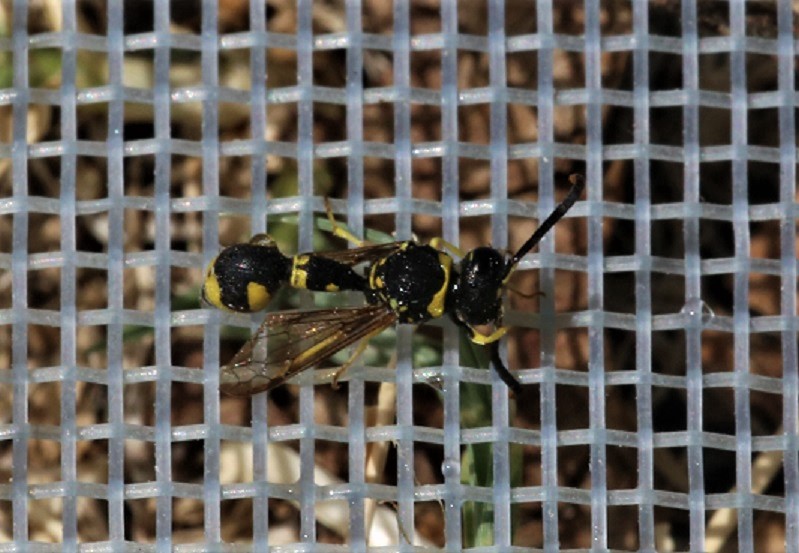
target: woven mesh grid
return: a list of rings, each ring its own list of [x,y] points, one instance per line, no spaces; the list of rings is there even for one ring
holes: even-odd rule
[[[7,31],[0,39],[9,82],[0,85],[0,211],[5,235],[0,259],[3,331],[0,514],[0,550],[221,550],[263,550],[280,542],[282,551],[346,551],[380,545],[384,551],[449,550],[482,545],[481,551],[590,548],[594,550],[762,550],[758,535],[770,531],[787,551],[799,552],[799,376],[797,372],[796,139],[795,17],[789,0],[762,11],[738,1],[703,11],[696,1],[653,8],[644,2],[574,5],[565,10],[552,1],[423,6],[440,24],[434,32],[414,31],[419,8],[395,1],[386,33],[365,32],[363,18],[375,5],[353,1],[324,8],[297,0],[292,33],[270,29],[281,8],[249,1],[244,30],[222,31],[223,12],[210,0],[194,6],[195,32],[176,32],[169,1],[124,6],[111,0],[99,10],[105,35],[79,31],[87,5],[59,4],[56,30],[37,32],[40,7],[17,0],[0,3]],[[369,220],[391,215],[398,238],[409,238],[420,215],[437,219],[442,237],[458,245],[464,221],[486,219],[494,247],[506,247],[512,227],[547,215],[556,204],[558,175],[584,169],[588,193],[564,220],[582,247],[559,254],[551,237],[521,263],[520,272],[535,272],[543,295],[538,312],[509,308],[505,322],[517,329],[502,355],[529,363],[513,367],[527,390],[517,405],[495,373],[465,366],[456,329],[444,323],[440,363],[414,371],[412,329],[396,332],[396,370],[371,365],[353,369],[345,389],[346,423],[319,423],[319,386],[303,385],[293,397],[296,420],[281,420],[264,394],[245,403],[250,416],[232,423],[218,392],[222,322],[254,329],[259,320],[178,306],[174,278],[181,269],[199,283],[202,269],[218,251],[220,228],[230,219],[246,219],[250,232],[266,231],[270,215],[297,214],[298,251],[314,250],[314,224],[322,203],[317,166],[329,160],[344,162],[347,192],[333,206],[357,235]],[[383,425],[368,424],[370,382],[396,383],[395,418]],[[271,155],[296,164],[297,192],[276,199],[264,193]],[[491,415],[472,428],[461,425],[468,398],[457,382],[474,382],[490,390]],[[465,451],[474,444],[489,444],[490,486],[462,483]],[[430,374],[440,379],[440,427],[418,424],[418,402]],[[296,60],[295,85],[267,87],[268,53],[290,51]],[[365,110],[386,103],[394,114],[389,141],[370,141],[364,134]],[[508,189],[514,162],[534,159],[537,195],[532,203]],[[485,164],[491,185],[482,197],[463,200],[464,159]],[[418,197],[414,162],[429,159],[440,163],[440,187],[434,199]],[[342,50],[342,86],[316,83],[314,56]],[[233,159],[247,166],[251,189],[238,197],[220,194],[225,165]],[[413,55],[431,52],[440,55],[439,87],[416,86]],[[413,137],[413,111],[427,106],[440,116],[440,139],[421,141]],[[220,81],[226,55],[247,52],[248,85],[237,89]],[[391,56],[389,86],[365,86],[365,60],[373,51]],[[342,140],[317,141],[314,134],[322,105],[339,107]],[[463,109],[486,108],[489,142],[463,140]],[[321,443],[343,451],[348,462],[339,481],[319,477]],[[292,140],[269,136],[270,110],[293,105],[297,130]],[[369,191],[367,162],[391,160],[393,191],[385,196]],[[85,87],[80,83],[82,53],[98,54],[107,68],[107,84]],[[102,274],[104,307],[82,308],[80,280],[89,270]],[[373,482],[368,467],[375,445],[391,442],[395,460],[383,481]],[[197,160],[195,195],[175,195],[177,158]],[[584,139],[558,137],[557,123],[564,108],[581,109]],[[486,60],[485,84],[460,86],[464,52]],[[226,139],[219,122],[234,107],[245,113],[250,138]],[[151,87],[129,85],[126,62],[143,52],[152,71]],[[181,328],[201,333],[202,363],[181,363]],[[535,113],[537,125],[533,139],[510,141],[517,107]],[[37,81],[38,56],[56,50],[60,60],[56,86]],[[83,109],[103,111],[108,135],[101,139],[82,136]],[[37,160],[52,162],[59,187],[51,197],[35,188]],[[536,61],[531,86],[509,86],[514,55]],[[126,165],[140,157],[151,161],[150,194],[140,194]],[[129,220],[146,218],[153,241],[142,251],[129,249]],[[104,159],[102,195],[86,194],[85,159]],[[37,275],[55,269],[60,286],[53,304],[38,302]],[[563,56],[581,59],[583,80],[563,87],[556,72]],[[151,302],[127,303],[125,287],[132,274],[151,282]],[[104,220],[106,244],[87,251],[79,242],[88,221]],[[83,330],[104,328],[101,363],[86,361]],[[627,84],[606,84],[605,62],[622,53],[628,61]],[[475,539],[465,511],[477,504],[491,506],[490,521]],[[131,106],[143,106],[152,137],[131,139]],[[563,278],[580,284],[573,310],[559,310],[558,289]],[[56,134],[34,137],[33,109],[52,112]],[[197,66],[198,82],[175,84],[174,65],[182,56]],[[393,503],[379,510],[389,529],[381,539],[372,530],[372,505],[367,499]],[[201,220],[194,242],[174,243],[175,224]],[[437,473],[428,480],[416,457],[425,447],[436,449]],[[623,32],[606,33],[602,21],[614,10],[630,15]],[[472,9],[485,18],[485,33],[464,32],[462,19]],[[150,30],[125,31],[137,9],[153,12]],[[102,421],[83,422],[84,407],[92,398],[106,406]],[[420,529],[420,515],[432,512],[442,533],[431,536]],[[37,243],[57,220],[57,247],[38,250]],[[702,133],[724,119],[727,138],[714,144]],[[183,135],[178,123],[193,105],[199,125]],[[50,414],[40,414],[36,394],[55,390]],[[152,352],[136,366],[125,366],[130,347]],[[42,471],[38,455],[54,445],[56,465]],[[510,33],[518,14],[528,13],[531,32]],[[628,171],[626,189],[606,184],[612,171]],[[55,362],[34,358],[42,332]],[[324,12],[342,24],[338,31],[318,32]],[[189,424],[174,413],[193,400],[197,414]],[[676,85],[658,89],[664,65],[677,76]],[[147,410],[131,398],[144,385],[151,394]],[[724,66],[722,85],[703,73],[715,63]],[[103,453],[99,480],[90,468],[97,443]],[[297,470],[295,481],[274,480],[284,464]],[[249,535],[231,534],[226,527],[246,518]],[[661,125],[677,125],[676,141],[661,140]],[[130,343],[130,328],[147,328],[147,341]],[[564,476],[570,462],[585,468],[576,482]],[[759,68],[774,79],[765,87],[752,79]],[[294,525],[275,524],[289,504]],[[187,529],[183,512],[190,505],[199,515]],[[566,13],[582,32],[560,30]],[[615,248],[604,228],[628,237]],[[180,480],[191,462],[200,468],[194,479]],[[726,352],[723,365],[712,358],[713,346]],[[677,192],[663,192],[675,172]],[[144,455],[151,471],[134,472]],[[99,502],[101,518],[86,517]]]

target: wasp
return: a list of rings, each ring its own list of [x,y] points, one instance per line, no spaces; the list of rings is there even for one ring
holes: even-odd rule
[[[352,344],[359,343],[351,357],[335,372],[334,382],[362,353],[370,339],[394,324],[418,324],[448,315],[455,324],[464,329],[472,343],[489,346],[492,365],[507,386],[518,393],[522,386],[505,366],[499,355],[499,341],[509,329],[502,325],[502,294],[518,264],[568,211],[581,195],[585,185],[584,177],[575,174],[570,177],[571,187],[565,198],[513,255],[488,246],[478,247],[463,255],[459,249],[438,238],[425,245],[413,240],[378,244],[365,244],[336,225],[328,206],[328,216],[334,226],[334,233],[356,243],[359,247],[339,252],[305,254],[289,257],[282,254],[268,237],[257,235],[248,243],[232,246],[222,251],[206,272],[203,298],[212,305],[233,311],[250,312],[263,309],[279,287],[287,284],[297,288],[326,291],[353,290],[364,294],[367,305],[360,307],[275,312],[267,314],[259,329],[221,370],[220,387],[224,393],[246,396],[272,389]],[[367,264],[363,277],[353,269],[362,264]],[[485,334],[478,326],[490,328]],[[461,258],[457,264],[453,256]]]

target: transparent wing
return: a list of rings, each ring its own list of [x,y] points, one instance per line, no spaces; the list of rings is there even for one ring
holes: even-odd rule
[[[355,308],[340,308],[304,311],[289,311],[270,313],[254,335],[248,340],[227,365],[221,367],[220,388],[224,393],[239,396],[248,396],[276,387],[302,371],[316,365],[342,349],[373,333],[378,332],[392,325],[396,320],[396,314],[384,305],[375,305]]]
[[[325,252],[314,252],[314,254],[323,257],[334,260],[347,265],[353,266],[362,263],[370,263],[386,257],[400,248],[403,242],[390,242],[382,244],[373,244],[357,248]]]

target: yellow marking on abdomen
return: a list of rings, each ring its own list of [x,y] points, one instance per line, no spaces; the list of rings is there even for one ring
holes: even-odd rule
[[[269,291],[264,285],[254,282],[250,282],[247,286],[247,298],[250,311],[259,311],[264,309],[268,304],[271,298]]]
[[[293,263],[290,278],[290,285],[295,288],[303,289],[307,289],[307,278],[308,274],[305,268],[310,261],[310,257],[307,255],[296,255],[293,259]]]
[[[219,309],[230,311],[230,309],[221,302],[221,291],[218,279],[213,272],[209,272],[208,276],[207,276],[203,286],[203,296],[205,300],[213,306]]]

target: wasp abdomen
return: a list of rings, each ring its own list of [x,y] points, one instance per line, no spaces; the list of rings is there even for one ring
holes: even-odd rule
[[[272,297],[289,278],[291,271],[291,260],[282,254],[276,246],[268,246],[249,243],[242,243],[224,249],[211,264],[203,288],[203,298],[214,306],[241,312],[252,312],[264,309]]]

